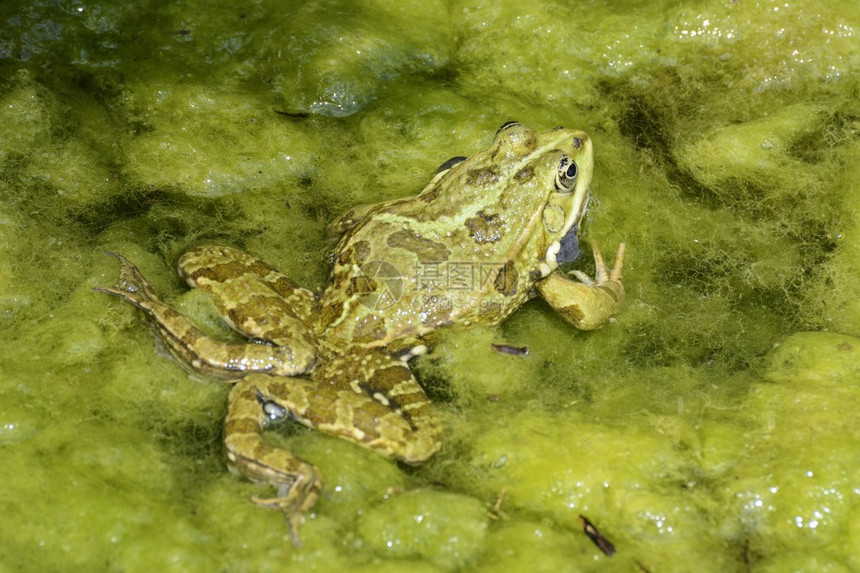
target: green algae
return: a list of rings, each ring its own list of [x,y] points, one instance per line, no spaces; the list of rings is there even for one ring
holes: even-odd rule
[[[443,570],[460,569],[472,563],[481,551],[486,531],[488,518],[484,504],[474,497],[453,493],[415,490],[410,492],[394,496],[385,503],[377,506],[361,516],[357,525],[357,532],[365,545],[381,557],[423,558]]]
[[[623,3],[570,11],[556,2],[352,3],[158,3],[90,4],[35,1],[0,7],[0,320],[6,337],[0,351],[1,565],[11,570],[426,570],[525,571],[656,570],[857,570],[857,426],[858,270],[858,11],[853,2]],[[324,476],[323,496],[301,529],[303,549],[292,549],[280,514],[255,507],[247,498],[269,492],[226,473],[219,444],[227,386],[192,378],[158,353],[151,334],[132,310],[89,289],[115,281],[117,263],[100,251],[118,251],[138,263],[166,300],[221,333],[206,299],[185,292],[172,270],[179,253],[196,242],[214,241],[246,248],[312,289],[324,286],[331,243],[323,228],[351,205],[416,193],[443,160],[485,147],[498,124],[513,118],[542,129],[559,124],[584,128],[595,139],[598,173],[585,238],[610,253],[621,239],[628,243],[626,308],[613,324],[593,333],[576,332],[539,301],[530,302],[501,327],[451,331],[415,368],[446,421],[445,447],[423,467],[404,468],[348,443],[299,429],[273,431],[271,439],[319,465]],[[605,558],[580,531],[578,514],[586,514],[616,546],[616,556]],[[493,353],[492,342],[529,347],[526,357]]]

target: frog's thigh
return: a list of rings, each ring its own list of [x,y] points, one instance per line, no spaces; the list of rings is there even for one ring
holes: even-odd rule
[[[316,298],[312,292],[300,286],[268,264],[238,249],[223,246],[201,245],[186,252],[181,256],[178,265],[179,274],[193,287],[201,288],[211,293],[216,303],[225,314],[235,299],[235,289],[231,290],[226,286],[237,279],[256,284],[259,291],[266,294],[274,294],[283,299],[289,314],[304,322],[311,321],[316,309]]]
[[[192,287],[197,287],[211,295],[219,311],[230,325],[243,335],[268,341],[279,347],[287,349],[297,364],[307,367],[313,362],[314,350],[308,321],[302,316],[311,313],[308,304],[316,304],[311,292],[297,287],[288,279],[266,264],[240,251],[227,247],[200,246],[184,254],[179,263],[179,271]],[[303,372],[302,368],[286,374]]]
[[[432,405],[406,365],[381,353],[374,353],[362,359],[353,356],[355,363],[342,364],[337,360],[331,361],[317,368],[312,383],[274,377],[266,377],[266,383],[256,385],[266,398],[286,408],[301,423],[324,432],[359,444],[409,463],[425,461],[439,449],[439,424],[432,412]]]
[[[364,356],[360,354],[332,359],[315,372],[318,387],[327,388],[334,407],[328,406],[326,420],[316,423],[319,429],[369,447],[409,463],[423,462],[439,450],[439,423],[433,413],[431,403],[405,363],[382,352],[369,351]]]

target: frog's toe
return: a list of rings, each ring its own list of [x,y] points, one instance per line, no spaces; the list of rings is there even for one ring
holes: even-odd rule
[[[146,311],[148,303],[158,302],[158,298],[147,279],[142,274],[136,265],[118,253],[105,252],[106,255],[116,258],[121,264],[119,279],[110,287],[94,287],[92,290],[109,294],[119,297]]]
[[[620,283],[622,278],[623,259],[626,246],[626,243],[620,243],[612,270],[607,266],[597,246],[592,246],[595,265],[595,278],[592,280],[588,275],[581,271],[577,270],[571,272],[579,281],[588,286],[596,285],[599,286],[611,282]]]
[[[613,282],[620,282],[622,278],[623,259],[626,247],[626,243],[621,242],[619,245],[613,267],[609,274],[609,280]]]
[[[254,496],[250,499],[259,506],[274,509],[278,509],[284,512],[288,530],[294,547],[300,547],[300,542],[298,534],[298,528],[305,513],[315,504],[319,494],[321,481],[317,471],[313,470],[309,475],[301,474],[291,483],[279,483],[277,497],[271,498],[263,498]]]
[[[574,270],[570,273],[578,280],[585,285],[592,286],[594,282],[587,274],[578,270]]]

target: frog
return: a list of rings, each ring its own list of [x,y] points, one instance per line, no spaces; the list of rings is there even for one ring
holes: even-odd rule
[[[262,260],[235,247],[203,244],[191,247],[178,259],[178,273],[190,286],[208,293],[225,322],[243,337],[239,342],[216,338],[163,302],[135,264],[118,253],[107,253],[120,261],[120,277],[113,286],[95,288],[137,306],[171,355],[192,372],[231,383],[222,440],[229,468],[255,482],[275,487],[274,497],[253,497],[257,504],[283,511],[292,542],[299,547],[298,526],[321,494],[322,477],[316,465],[266,441],[264,431],[275,422],[290,420],[365,447],[406,464],[424,463],[442,447],[442,425],[429,399],[410,369],[409,360],[428,351],[444,328],[499,324],[527,300],[539,297],[575,328],[592,331],[613,319],[623,305],[622,268],[625,244],[621,242],[611,269],[594,245],[595,278],[575,269],[570,275],[559,268],[579,257],[579,237],[591,194],[594,165],[592,140],[583,131],[559,127],[539,132],[519,122],[507,122],[498,129],[489,147],[470,156],[457,156],[443,163],[419,194],[352,208],[328,225],[329,234],[340,238],[333,252],[330,279],[321,293],[304,288]]]

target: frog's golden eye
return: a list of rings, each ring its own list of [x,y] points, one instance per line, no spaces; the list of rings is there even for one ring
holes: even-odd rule
[[[578,176],[578,167],[575,161],[571,160],[567,155],[561,157],[555,184],[558,191],[563,192],[569,192],[574,189]]]

